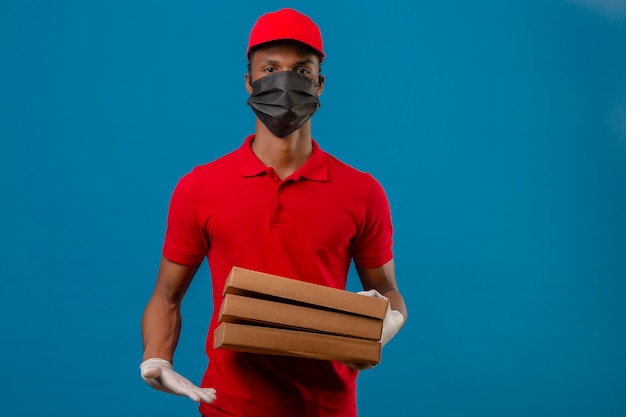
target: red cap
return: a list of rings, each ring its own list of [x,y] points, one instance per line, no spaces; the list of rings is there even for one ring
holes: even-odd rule
[[[320,55],[323,60],[324,56],[321,33],[317,25],[308,17],[293,9],[288,8],[284,8],[278,11],[267,13],[259,18],[253,27],[250,34],[247,52],[248,59],[252,49],[264,43],[279,40],[293,40],[301,42],[311,48]]]

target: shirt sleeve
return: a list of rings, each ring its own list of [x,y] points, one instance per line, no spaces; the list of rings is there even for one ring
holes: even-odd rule
[[[193,170],[181,178],[175,188],[170,201],[167,222],[167,226],[163,248],[163,256],[173,262],[185,265],[196,265],[202,262],[208,251],[208,240],[200,219],[198,207],[197,188],[195,184],[195,178]]]
[[[353,256],[355,264],[364,268],[374,268],[382,266],[393,258],[392,244],[393,230],[389,202],[382,186],[375,178],[371,177],[371,182],[369,192],[367,196],[364,216],[352,248]]]

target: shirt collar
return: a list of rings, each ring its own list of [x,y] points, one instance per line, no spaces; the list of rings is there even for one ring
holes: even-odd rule
[[[296,180],[303,178],[316,181],[323,181],[327,179],[328,171],[328,166],[327,155],[313,139],[312,142],[313,149],[310,157],[300,169],[290,176],[291,179]],[[252,149],[252,145],[255,135],[251,135],[246,138],[244,143],[237,152],[239,169],[242,176],[247,177],[253,177],[265,173],[268,169],[258,158],[254,153]]]

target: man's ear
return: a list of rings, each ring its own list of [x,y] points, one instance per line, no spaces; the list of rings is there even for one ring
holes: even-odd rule
[[[322,92],[324,87],[325,79],[324,75],[319,75],[318,80],[319,80],[319,84],[317,88],[317,93],[318,97]]]
[[[248,94],[252,94],[252,89],[250,79],[250,74],[251,73],[247,72],[244,77],[245,84],[246,90]]]

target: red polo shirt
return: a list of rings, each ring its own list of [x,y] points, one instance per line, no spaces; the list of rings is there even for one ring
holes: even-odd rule
[[[356,417],[355,372],[337,362],[213,350],[213,333],[218,324],[217,319],[225,279],[233,266],[240,267],[344,289],[351,261],[360,266],[368,268],[381,266],[392,259],[392,229],[389,206],[382,187],[371,175],[354,169],[326,153],[314,141],[312,155],[299,170],[283,180],[261,162],[252,151],[253,135],[248,137],[241,148],[210,163],[197,167],[179,181],[172,196],[163,251],[164,256],[173,262],[190,265],[199,264],[207,255],[212,279],[214,312],[207,337],[206,349],[209,364],[201,386],[216,388],[217,400],[211,405],[201,404],[200,409],[204,416],[263,416],[272,417],[315,416]]]

